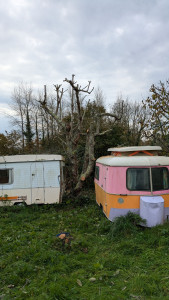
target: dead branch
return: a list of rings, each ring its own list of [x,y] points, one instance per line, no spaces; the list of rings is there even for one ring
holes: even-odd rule
[[[94,89],[94,86],[89,92],[91,81],[87,81],[89,82],[88,85],[83,88],[80,88],[82,87],[78,84],[76,85],[75,86],[76,82],[74,82],[74,77],[73,78],[72,80],[68,80],[66,77],[65,80],[62,80],[69,83],[72,87],[74,91],[79,92],[77,93],[84,92],[90,94],[91,94]],[[74,76],[76,75],[72,75]]]
[[[54,85],[57,96],[57,100],[56,98],[57,102],[57,104],[55,113],[57,116],[59,108],[59,106],[61,110],[61,103],[63,95],[67,90],[64,90],[63,87],[60,91],[60,89],[62,85],[60,84],[61,85],[56,84],[58,85]]]
[[[91,81],[88,81],[88,85],[83,88],[81,88],[81,86],[74,81],[74,79],[75,75],[73,73],[72,78],[72,80],[68,80],[66,77],[63,81],[69,83],[73,90],[74,90],[76,97],[76,101],[78,110],[79,126],[82,122],[81,109],[80,96],[80,92],[85,92],[83,93],[91,94],[94,89],[94,87],[90,90],[89,91],[90,87]]]
[[[115,120],[119,121],[121,119],[121,115],[119,118],[116,114],[107,113],[103,113],[99,115],[101,116],[100,117],[108,116],[111,117],[115,118]]]
[[[50,110],[47,106],[46,102],[42,101],[39,100],[39,102],[41,106],[45,111],[47,113],[54,119],[55,119],[62,128],[63,129],[65,129],[65,127],[57,115]]]
[[[112,131],[112,129],[109,129],[100,133],[95,133],[94,136],[102,136]]]

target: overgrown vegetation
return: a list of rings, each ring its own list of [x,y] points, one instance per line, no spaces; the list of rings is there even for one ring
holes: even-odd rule
[[[114,224],[107,220],[94,201],[94,196],[87,195],[76,199],[76,203],[72,204],[72,200],[66,199],[62,205],[19,207],[0,207],[0,232],[1,236],[0,245],[1,252],[0,267],[0,299],[6,300],[17,299],[49,299],[68,300],[85,299],[89,300],[96,299],[169,299],[169,288],[168,284],[169,272],[168,252],[169,248],[169,224],[152,228],[138,227],[139,221],[136,216],[131,215],[116,220]],[[66,247],[62,248],[61,240],[55,236],[62,231],[70,232],[73,238],[70,249]]]
[[[127,215],[118,217],[114,220],[113,225],[110,229],[110,233],[111,237],[115,239],[118,238],[125,238],[129,235],[137,233],[141,228],[140,226],[142,225],[146,225],[146,220],[144,220],[137,214],[131,213],[133,212],[128,212]]]

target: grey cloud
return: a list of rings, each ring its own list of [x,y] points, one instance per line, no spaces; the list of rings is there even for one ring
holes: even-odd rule
[[[70,77],[72,73],[76,74],[78,79],[84,81],[90,79],[96,86],[100,85],[106,95],[107,103],[114,101],[119,93],[134,100],[140,100],[144,96],[148,95],[148,91],[151,84],[168,78],[169,48],[169,20],[168,16],[169,6],[168,0],[93,0],[12,0],[6,0],[1,3],[0,10],[1,21],[0,28],[0,79],[1,92],[0,101],[2,107],[5,102],[3,98],[7,97],[9,102],[13,88],[22,80],[29,82],[40,88],[45,84],[53,84],[61,81],[66,77]]]

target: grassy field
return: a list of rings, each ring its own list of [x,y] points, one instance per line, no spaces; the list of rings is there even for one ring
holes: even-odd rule
[[[101,299],[107,300],[112,299],[135,299],[139,300],[146,299],[169,299],[169,223],[152,228],[143,228],[132,224],[124,219],[114,224],[106,219],[96,204],[93,195],[88,203],[85,197],[83,205],[67,203],[67,205],[35,206],[29,207],[0,207],[0,299],[6,300],[17,299],[49,299],[68,299],[73,300],[80,299],[84,300]],[[67,246],[62,247],[62,241],[55,236],[62,231],[70,232],[73,237],[70,250]]]

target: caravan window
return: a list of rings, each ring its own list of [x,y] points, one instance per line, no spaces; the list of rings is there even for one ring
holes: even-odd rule
[[[150,191],[150,170],[147,168],[129,168],[127,171],[127,186],[128,190],[135,191]]]
[[[165,167],[160,167],[158,168],[129,168],[127,171],[127,186],[128,190],[135,191],[149,191],[151,190],[150,185],[150,171],[152,175],[152,191],[168,190],[169,188],[169,172],[167,168]]]
[[[13,180],[12,179],[12,169],[0,169],[0,184],[11,184]]]
[[[153,168],[151,169],[152,171],[152,181],[153,191],[164,190],[165,190],[169,189],[169,176],[168,169],[165,167],[161,167],[157,168]]]
[[[99,179],[99,167],[97,165],[95,168],[95,177],[98,181]]]

